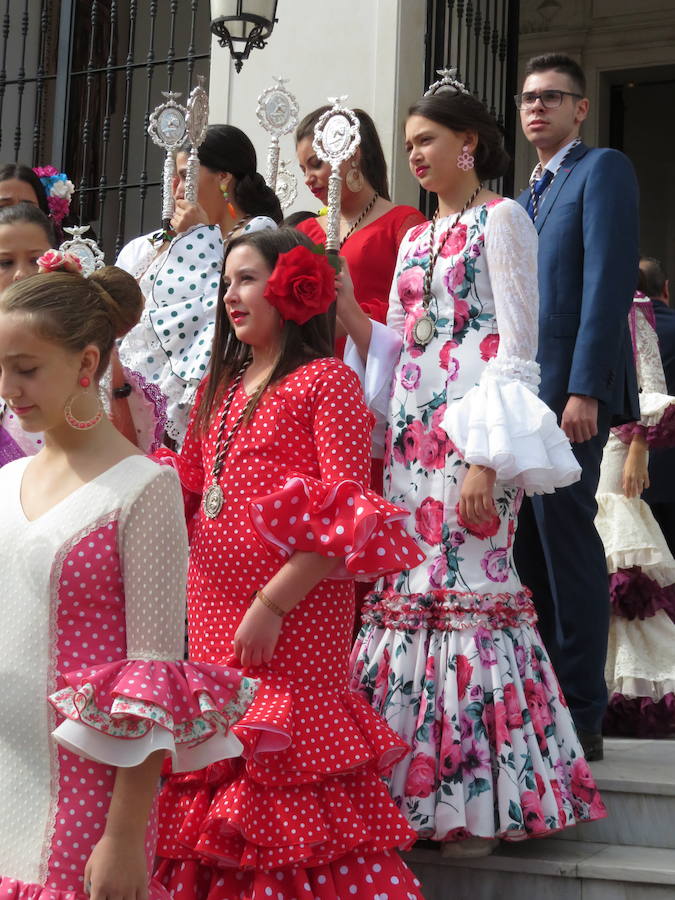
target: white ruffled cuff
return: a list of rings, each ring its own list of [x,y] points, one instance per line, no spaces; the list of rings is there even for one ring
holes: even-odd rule
[[[386,424],[388,414],[392,380],[401,352],[402,339],[394,330],[379,322],[371,320],[371,337],[365,365],[351,338],[347,339],[344,355],[344,362],[352,368],[360,379],[366,403],[375,417],[375,423],[372,435],[372,455],[376,458],[382,458],[384,449]]]
[[[491,360],[486,367],[479,383],[462,398],[449,404],[441,424],[454,444],[470,464],[482,465],[496,470],[497,480],[503,483],[513,483],[529,494],[548,493],[578,481],[581,476],[581,470],[567,438],[559,427],[555,415],[535,394],[539,378],[537,363],[514,359],[503,361]],[[515,372],[525,377],[525,381],[512,379]]]

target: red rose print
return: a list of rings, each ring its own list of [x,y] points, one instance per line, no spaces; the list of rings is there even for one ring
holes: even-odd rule
[[[512,682],[505,684],[503,688],[504,702],[506,707],[508,728],[513,729],[522,728],[523,724],[522,711],[515,686]]]
[[[589,765],[583,757],[579,757],[572,763],[571,778],[571,787],[573,795],[577,798],[586,803],[591,804],[598,792]]]
[[[465,327],[469,319],[469,307],[467,301],[462,299],[456,299],[454,305],[454,312],[453,333],[461,332]]]
[[[445,240],[447,233],[446,231],[441,237],[440,242],[443,246],[440,254],[442,258],[447,258],[455,255],[462,251],[466,243],[467,233],[467,226],[463,224],[457,224],[451,231],[449,237]]]
[[[485,539],[496,535],[500,527],[500,521],[499,516],[495,514],[490,520],[478,523],[468,523],[463,519],[459,510],[459,504],[456,504],[456,511],[457,523],[460,528],[465,530],[471,535],[480,539]]]
[[[407,313],[421,304],[423,293],[424,270],[419,266],[412,266],[400,274],[397,281],[397,287],[401,304]]]
[[[464,698],[474,670],[466,655],[458,654],[455,660],[458,697],[460,700]]]
[[[460,259],[457,263],[448,270],[443,277],[446,289],[451,293],[464,282],[465,274],[465,266],[464,261]]]
[[[480,354],[482,360],[487,361],[497,355],[500,338],[499,334],[490,334],[483,338],[479,345]]]
[[[522,792],[520,799],[525,826],[528,833],[542,833],[547,830],[545,822],[543,809],[537,792],[531,790]]]
[[[424,754],[419,754],[413,758],[409,768],[405,784],[405,793],[412,797],[428,797],[435,788],[436,774],[436,760],[431,756]]]
[[[457,342],[453,340],[450,340],[445,342],[439,353],[439,360],[441,368],[448,370],[452,354],[452,350],[458,346]]]
[[[438,428],[434,428],[422,437],[419,449],[419,460],[423,467],[427,469],[439,469],[444,467],[448,444],[448,441],[444,431]]]
[[[415,511],[415,529],[417,533],[427,544],[432,545],[440,544],[444,517],[444,510],[442,502],[429,497],[426,497]]]
[[[414,420],[411,424],[404,429],[402,433],[402,443],[403,447],[402,451],[397,447],[394,448],[394,457],[400,462],[412,462],[419,457],[421,441],[424,435],[424,428],[420,420]]]

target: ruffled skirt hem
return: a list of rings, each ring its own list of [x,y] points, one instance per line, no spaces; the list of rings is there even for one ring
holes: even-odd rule
[[[620,693],[614,693],[610,698],[603,725],[603,734],[610,736],[644,738],[665,738],[675,734],[675,693],[670,692],[662,696],[658,700],[648,696],[626,696]]]
[[[470,837],[516,840],[549,834],[574,824],[606,817],[606,811],[584,756],[568,709],[536,629],[527,623],[502,629],[479,627],[452,631],[388,629],[365,624],[352,654],[352,687],[361,691],[404,741],[412,745],[412,755],[397,764],[388,780],[395,801],[419,836],[445,842]]]

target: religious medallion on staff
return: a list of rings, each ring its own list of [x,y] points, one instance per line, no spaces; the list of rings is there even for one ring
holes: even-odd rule
[[[291,132],[298,124],[299,108],[296,98],[285,85],[288,79],[278,76],[273,76],[275,83],[263,91],[258,98],[256,113],[261,126],[272,136],[268,152],[267,165],[267,176],[266,180],[269,187],[276,192],[279,168],[280,147],[279,138],[283,135]]]
[[[354,112],[342,104],[347,99],[347,95],[329,99],[333,106],[321,115],[315,126],[313,144],[313,148],[318,157],[332,167],[328,185],[328,208],[325,246],[328,253],[337,255],[340,247],[339,232],[341,182],[340,167],[341,163],[352,157],[361,141],[359,121]]]

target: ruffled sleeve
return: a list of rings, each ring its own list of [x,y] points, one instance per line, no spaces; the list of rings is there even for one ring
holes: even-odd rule
[[[338,359],[323,362],[323,370],[314,381],[310,394],[308,424],[314,435],[320,474],[320,479],[301,472],[291,475],[279,490],[252,501],[249,507],[251,520],[259,536],[268,548],[285,559],[298,551],[314,552],[342,560],[330,577],[370,580],[377,575],[406,568],[412,568],[424,559],[401,524],[409,512],[393,505],[363,486],[369,483],[370,462],[368,448],[372,417],[365,406],[356,375]]]
[[[394,505],[356,482],[345,480],[327,485],[300,473],[288,479],[282,489],[253,502],[249,509],[251,520],[258,534],[268,547],[286,560],[297,551],[314,552],[324,556],[340,558],[342,561],[329,577],[333,579],[352,579],[369,581],[381,575],[415,567],[425,560],[401,523],[409,516],[408,511]]]
[[[496,470],[498,481],[514,483],[529,494],[548,493],[579,480],[581,471],[566,436],[558,426],[555,414],[538,398],[539,367],[535,360],[538,334],[537,234],[526,212],[514,201],[502,200],[490,207],[485,230],[485,248],[494,298],[499,337],[498,353],[485,367],[479,382],[461,398],[449,404],[441,425],[468,463],[482,465]]]
[[[637,296],[634,301],[629,316],[629,322],[639,387],[640,421],[613,429],[614,433],[625,443],[630,443],[635,435],[643,436],[650,448],[666,448],[675,446],[675,398],[668,395],[666,382],[650,300]]]
[[[169,469],[158,467],[155,474],[120,517],[119,549],[124,579],[127,659],[62,675],[62,686],[49,700],[65,719],[54,731],[55,740],[75,753],[115,766],[136,766],[152,752],[161,749],[171,754],[176,769],[193,769],[241,752],[241,744],[230,730],[252,701],[256,683],[244,677],[238,669],[183,661],[187,559],[187,541],[176,474]]]

